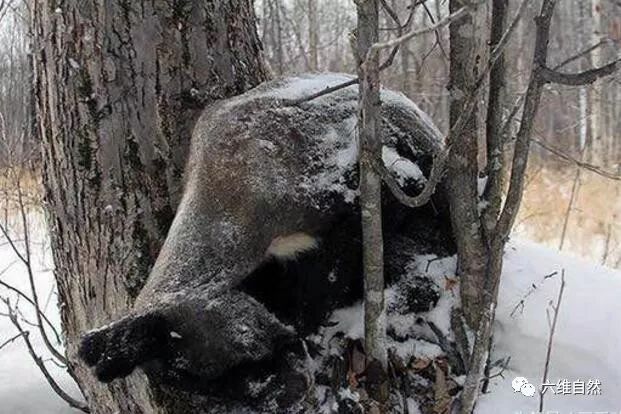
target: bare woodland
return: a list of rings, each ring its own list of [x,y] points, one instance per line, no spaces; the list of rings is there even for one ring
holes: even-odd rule
[[[390,412],[390,393],[400,379],[385,341],[384,259],[382,225],[382,184],[405,206],[418,207],[428,202],[434,191],[446,191],[457,253],[461,308],[452,309],[451,367],[436,370],[438,384],[447,384],[443,376],[456,371],[455,358],[467,377],[456,394],[436,392],[433,413],[472,413],[491,369],[489,355],[505,245],[513,234],[526,235],[561,249],[582,253],[607,266],[621,268],[621,104],[621,5],[613,0],[464,1],[324,0],[227,0],[169,2],[0,0],[0,203],[3,209],[0,242],[9,244],[28,278],[29,292],[2,282],[4,263],[0,264],[0,297],[6,307],[1,312],[15,327],[15,336],[0,339],[0,348],[20,340],[53,390],[75,410],[98,413],[168,413],[209,412],[213,398],[152,385],[142,372],[102,385],[76,354],[83,333],[122,317],[132,308],[162,247],[182,194],[182,181],[192,130],[203,109],[245,92],[270,79],[305,72],[343,72],[357,76],[334,90],[358,84],[359,191],[362,215],[365,321],[365,367],[377,366],[379,374],[368,380],[365,412]],[[380,85],[404,93],[431,117],[442,133],[446,147],[436,153],[426,186],[417,196],[408,196],[382,164]],[[47,320],[32,272],[30,216],[43,210],[49,230],[62,328]],[[81,395],[64,390],[47,367],[41,351],[69,373]],[[327,90],[289,104],[298,106],[335,91]],[[32,346],[32,336],[41,337],[44,352]],[[25,318],[19,309],[34,308],[34,319]]]

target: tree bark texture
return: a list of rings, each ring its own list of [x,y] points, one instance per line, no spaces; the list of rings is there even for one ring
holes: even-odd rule
[[[367,55],[372,45],[379,41],[378,28],[379,16],[377,0],[359,0],[357,4],[358,23],[357,28],[357,50],[359,70],[359,116],[358,125],[361,148],[360,173],[360,197],[363,238],[363,263],[365,287],[364,299],[365,307],[365,344],[367,356],[370,360],[379,361],[385,368],[387,361],[385,345],[384,275],[381,190],[382,179],[373,167],[373,160],[381,158],[382,145],[381,140],[379,61],[378,53],[373,53],[368,60]]]
[[[43,179],[67,353],[77,377],[94,413],[175,413],[200,412],[201,400],[191,395],[175,395],[174,403],[162,390],[151,389],[142,373],[105,385],[99,383],[75,356],[76,341],[87,329],[104,324],[128,311],[144,283],[166,235],[181,194],[181,182],[191,131],[198,115],[206,105],[219,99],[241,93],[268,78],[256,29],[251,0],[177,0],[173,1],[83,0],[33,0],[32,26],[35,45],[35,94],[39,131],[43,144]]]
[[[319,41],[318,24],[318,15],[317,0],[308,0],[308,19],[309,41],[310,67],[310,71],[317,71],[319,67],[318,56],[318,45]]]
[[[467,322],[472,328],[477,326],[480,297],[483,288],[485,273],[485,253],[478,210],[477,180],[478,176],[478,132],[477,124],[478,112],[476,106],[459,136],[449,136],[450,151],[448,165],[448,192],[450,199],[452,225],[458,250],[458,270],[460,278],[462,305]],[[461,117],[465,103],[473,91],[478,75],[481,58],[477,37],[476,16],[472,13],[450,24],[450,70],[449,91],[451,96],[450,109],[450,124],[452,128]],[[450,0],[450,13],[454,13],[464,6],[460,0]]]

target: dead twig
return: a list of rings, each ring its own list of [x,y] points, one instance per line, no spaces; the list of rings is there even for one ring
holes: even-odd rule
[[[6,346],[10,344],[19,338],[23,335],[22,333],[18,333],[18,334],[7,340],[1,344],[0,345],[0,350],[4,348]]]
[[[90,409],[86,403],[77,400],[72,397],[63,390],[50,373],[42,359],[36,352],[29,337],[29,332],[24,330],[19,322],[17,315],[7,300],[3,300],[9,309],[9,318],[12,323],[19,332],[19,337],[23,338],[29,354],[44,376],[46,380],[55,393],[71,407],[86,413],[90,413]]]
[[[561,275],[561,284],[557,300],[556,305],[552,305],[554,313],[548,341],[544,371],[542,380],[542,384],[547,383],[551,357],[553,342],[559,314],[562,299],[565,287],[565,271],[563,268]],[[543,389],[540,393],[539,412],[543,412],[544,400],[544,394]]]
[[[60,344],[61,340],[59,332],[42,310],[37,308],[35,304],[31,298],[19,289],[1,280],[0,281],[0,285],[10,291],[16,294],[21,298],[27,301],[36,311],[40,312],[43,320],[48,326],[52,331],[58,344]],[[17,260],[15,260],[6,267],[0,272],[0,277],[17,262]]]
[[[514,307],[511,313],[510,312],[510,317],[514,317],[514,316],[518,311],[523,312],[526,300],[538,289],[539,285],[533,283],[529,289],[529,290],[520,300]],[[542,282],[557,275],[559,271],[555,271],[551,273],[546,275],[545,275],[541,281]]]

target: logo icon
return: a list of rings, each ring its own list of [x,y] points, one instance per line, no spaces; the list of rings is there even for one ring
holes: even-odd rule
[[[534,397],[536,389],[534,385],[530,384],[526,378],[522,377],[515,377],[512,382],[512,387],[515,392],[521,392],[523,396],[530,397]]]

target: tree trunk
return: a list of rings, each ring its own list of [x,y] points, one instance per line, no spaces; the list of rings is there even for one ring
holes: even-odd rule
[[[191,132],[196,119],[205,105],[218,99],[241,93],[267,79],[251,0],[174,1],[132,2],[125,0],[68,0],[60,3],[50,0],[33,0],[32,26],[35,39],[35,88],[39,131],[43,144],[43,176],[63,325],[69,359],[94,413],[184,413],[201,411],[201,400],[191,395],[177,393],[174,398],[167,398],[165,392],[149,386],[144,375],[139,373],[107,385],[100,384],[76,358],[76,340],[87,330],[126,313],[141,289],[166,235],[181,194],[181,180]]]
[[[358,1],[357,8],[358,23],[357,30],[357,51],[359,70],[359,115],[358,126],[361,146],[360,165],[360,197],[363,238],[363,261],[365,288],[364,300],[365,306],[365,347],[368,360],[379,361],[384,368],[387,363],[387,355],[385,345],[384,272],[383,255],[382,212],[381,195],[381,178],[373,167],[373,159],[381,159],[380,115],[379,55],[375,53],[366,61],[367,54],[372,45],[379,40],[378,25],[379,17],[377,0]]]
[[[308,0],[308,17],[309,43],[310,65],[310,70],[317,71],[319,67],[318,58],[318,30],[317,0]]]
[[[479,217],[477,188],[478,170],[478,130],[477,125],[478,111],[475,107],[460,135],[449,137],[450,152],[448,164],[448,192],[450,200],[452,225],[458,250],[458,270],[460,278],[462,305],[467,322],[472,327],[477,327],[480,314],[480,298],[485,278],[485,251]],[[461,117],[466,100],[473,92],[481,59],[477,36],[476,18],[473,12],[450,24],[450,73],[449,90],[451,98],[450,109],[450,123],[451,129]],[[451,0],[449,4],[450,13],[455,13],[463,6],[460,0]]]
[[[590,157],[589,161],[597,164],[608,165],[609,157],[611,149],[608,144],[610,142],[606,134],[605,123],[604,90],[604,80],[599,80],[594,83],[589,90],[591,111],[590,116],[590,127],[592,147],[590,150]],[[592,26],[590,44],[596,44],[604,39],[607,31],[603,15],[605,6],[603,1],[599,0],[592,0],[591,10]],[[605,63],[605,53],[606,49],[601,47],[594,50],[591,55],[590,64],[591,67],[602,67]]]

